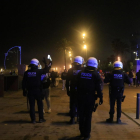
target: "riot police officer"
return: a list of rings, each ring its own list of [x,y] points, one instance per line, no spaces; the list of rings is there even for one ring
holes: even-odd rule
[[[39,115],[39,122],[41,123],[45,121],[44,117],[43,116],[43,108],[42,97],[43,99],[42,95],[42,91],[41,86],[42,88],[41,79],[41,75],[49,72],[50,67],[52,62],[50,61],[49,65],[48,66],[44,57],[43,63],[44,61],[45,65],[45,68],[43,69],[38,69],[39,63],[39,61],[37,59],[33,58],[30,63],[29,67],[31,68],[25,72],[24,75],[22,83],[23,95],[23,96],[27,96],[28,95],[30,107],[30,115],[31,121],[32,123],[36,123],[35,118],[35,100],[37,100],[38,109]]]
[[[121,123],[121,119],[120,121],[121,115],[121,103],[123,98],[124,86],[124,82],[127,82],[125,83],[130,84],[131,82],[129,78],[126,74],[121,71],[122,68],[123,70],[123,66],[122,62],[118,61],[115,61],[113,65],[114,66],[114,70],[106,77],[105,76],[105,81],[110,83],[109,85],[109,89],[110,105],[110,110],[109,115],[110,113],[110,118],[105,121],[111,123],[113,122],[114,112],[115,101],[117,100],[117,123]]]
[[[73,124],[75,123],[75,118],[77,114],[78,116],[77,111],[77,75],[82,69],[82,67],[81,66],[84,60],[81,56],[77,56],[74,58],[73,67],[69,69],[67,74],[66,83],[67,95],[70,96],[70,114],[71,120],[70,118],[70,123]]]
[[[95,103],[95,102],[97,95],[100,99],[99,102],[100,106],[103,102],[103,96],[101,90],[101,86],[100,84],[101,80],[100,76],[97,71],[98,63],[96,58],[92,57],[90,57],[87,61],[87,67],[82,71],[78,73],[78,82],[77,80],[78,88],[78,102],[79,120],[79,129],[81,134],[80,137],[84,137],[84,140],[88,140],[90,139],[91,125],[92,113]],[[94,93],[97,91],[97,94]]]

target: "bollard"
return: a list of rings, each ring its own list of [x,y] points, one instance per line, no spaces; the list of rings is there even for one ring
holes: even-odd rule
[[[140,106],[140,93],[137,93],[137,97],[136,110],[136,119],[139,119]]]

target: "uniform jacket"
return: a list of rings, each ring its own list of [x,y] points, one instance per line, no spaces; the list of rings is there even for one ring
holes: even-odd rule
[[[62,72],[61,77],[62,80],[66,80],[67,74],[66,72]]]
[[[140,69],[139,72],[136,73],[137,79],[140,80]]]
[[[106,83],[110,83],[110,86],[114,88],[118,87],[122,87],[123,88],[124,87],[124,83],[130,84],[131,83],[130,79],[127,74],[124,73],[120,70],[115,70],[115,69],[111,72],[113,73],[108,74],[106,78],[105,76],[105,81]]]
[[[99,74],[98,73],[95,69],[96,68],[90,67],[86,67],[84,70],[78,73],[78,94],[91,94],[95,95],[96,90],[97,92],[97,96],[100,98],[102,98],[103,95],[102,95],[100,83],[101,83],[101,79]]]
[[[46,64],[44,69],[38,69],[38,67],[34,65],[31,65],[31,69],[26,71],[24,74],[22,83],[22,87],[23,91],[28,90],[31,94],[32,90],[35,94],[36,91],[37,93],[41,92],[42,87],[41,78],[42,74],[45,74],[49,72],[50,66],[49,68]]]
[[[80,65],[75,65],[75,67],[74,65],[72,69],[71,67],[68,71],[66,79],[66,84],[67,92],[69,89],[69,85],[70,87],[70,92],[72,90],[76,90],[77,88],[77,76],[79,72],[83,69]]]

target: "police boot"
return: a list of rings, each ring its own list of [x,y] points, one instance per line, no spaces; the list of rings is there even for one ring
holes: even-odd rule
[[[84,139],[82,140],[89,140],[90,138],[90,134],[88,137],[84,137]]]
[[[70,120],[70,124],[75,124],[75,118],[71,118]]]
[[[110,114],[110,118],[105,120],[107,121],[105,122],[112,123],[113,121],[113,116],[114,115]]]
[[[37,122],[35,120],[31,120],[31,123],[35,124]]]
[[[39,123],[42,123],[47,121],[43,118],[44,119],[39,119]]]
[[[117,118],[117,123],[120,124],[121,124],[121,122],[120,118]]]

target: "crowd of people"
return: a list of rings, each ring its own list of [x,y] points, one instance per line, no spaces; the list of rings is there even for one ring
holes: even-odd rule
[[[66,90],[67,95],[69,96],[70,102],[70,112],[69,110],[70,119],[69,123],[72,124],[79,123],[80,134],[79,138],[84,138],[83,140],[90,140],[91,124],[93,110],[95,112],[98,104],[95,104],[95,102],[99,97],[99,105],[103,104],[103,89],[104,83],[109,83],[109,89],[110,105],[109,118],[105,120],[108,124],[113,122],[115,101],[117,100],[117,119],[116,121],[119,125],[121,122],[121,103],[124,98],[123,94],[124,90],[124,81],[129,85],[139,83],[140,71],[137,73],[131,71],[127,74],[122,72],[123,66],[122,62],[116,60],[113,65],[115,69],[111,72],[105,73],[101,70],[97,71],[98,63],[97,59],[93,57],[89,57],[86,63],[86,67],[83,66],[84,59],[80,56],[76,56],[72,64],[72,68],[61,73],[62,85],[62,90]],[[42,100],[45,99],[47,106],[47,112],[50,113],[51,111],[50,96],[50,92],[49,88],[58,86],[59,80],[56,79],[60,76],[56,72],[52,71],[50,74],[50,69],[52,64],[52,60],[50,59],[48,65],[45,58],[42,59],[45,65],[45,69],[38,69],[39,64],[40,64],[38,60],[34,58],[31,61],[29,67],[31,68],[25,72],[23,77],[22,86],[23,92],[23,96],[27,96],[29,100],[30,108],[30,117],[32,123],[36,123],[35,112],[35,100],[37,100],[39,116],[39,123],[45,122],[43,111],[45,114],[44,107],[45,105]]]

